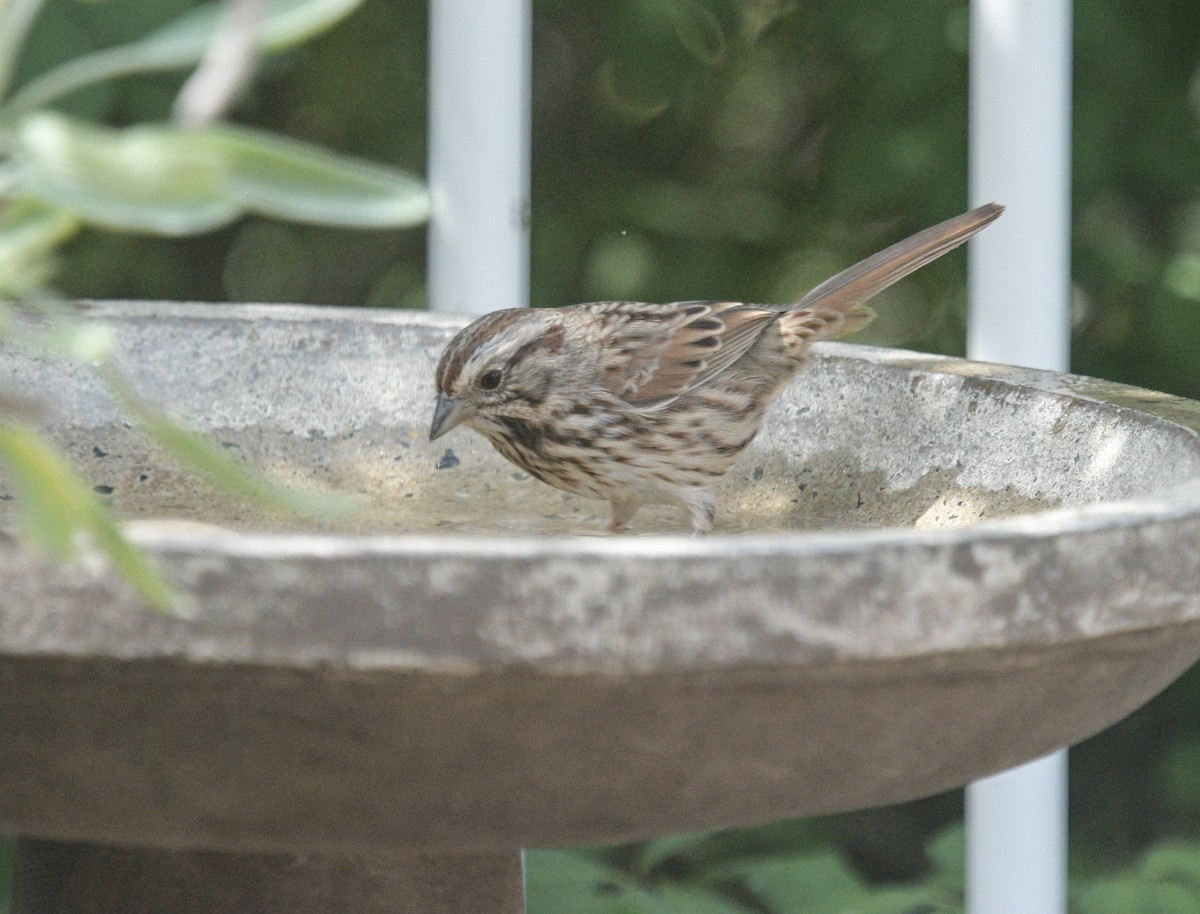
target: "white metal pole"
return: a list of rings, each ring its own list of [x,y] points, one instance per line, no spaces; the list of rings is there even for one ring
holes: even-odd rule
[[[1008,206],[1003,217],[972,243],[969,258],[970,315],[967,352],[971,358],[1063,371],[1069,364],[1070,241],[1071,0],[971,0],[970,129],[971,198],[976,205],[993,199]],[[1067,814],[1066,809],[1067,758],[1065,750],[973,784],[966,790],[968,914],[1061,914],[1066,911]]]
[[[502,308],[528,306],[531,12],[531,0],[431,0],[429,51],[429,178],[433,210],[429,233],[429,302],[434,311],[478,314]]]
[[[1071,0],[972,0],[970,59],[970,181],[972,202],[979,204],[995,200],[1008,207],[1004,215],[969,246],[970,312],[967,355],[972,358],[1053,370],[1067,370],[1069,358],[1070,232]]]

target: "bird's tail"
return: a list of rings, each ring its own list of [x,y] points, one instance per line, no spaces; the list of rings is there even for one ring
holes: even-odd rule
[[[854,265],[816,287],[780,317],[781,330],[801,343],[847,335],[863,328],[875,318],[875,312],[863,303],[882,290],[963,243],[1000,216],[1004,209],[1000,204],[990,203],[919,232]]]

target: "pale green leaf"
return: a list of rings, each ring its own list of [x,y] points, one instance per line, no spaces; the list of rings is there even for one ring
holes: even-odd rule
[[[51,70],[28,83],[15,93],[6,106],[13,115],[30,112],[82,87],[104,80],[133,73],[185,68],[198,63],[210,42],[221,12],[221,3],[210,0],[136,42],[79,57]],[[353,11],[363,0],[267,0],[267,10],[258,30],[260,49],[271,51],[295,45],[327,29]]]
[[[273,51],[296,45],[330,28],[359,6],[363,0],[267,0],[265,14],[258,27],[259,49]],[[200,5],[132,45],[147,64],[138,69],[156,69],[191,65],[199,61],[210,41],[221,14],[221,3],[209,2]]]
[[[82,547],[96,547],[106,554],[114,569],[151,605],[160,610],[168,610],[176,604],[176,594],[161,573],[144,553],[128,542],[106,508],[61,456],[32,429],[0,424],[0,460],[21,506],[23,533],[29,541],[58,558],[66,558]]]
[[[248,210],[295,221],[352,227],[404,227],[426,222],[430,211],[429,195],[422,181],[403,171],[331,153],[316,146],[251,130],[218,124],[205,130],[206,140],[228,160],[227,186],[230,196]]]
[[[41,253],[51,251],[72,235],[77,228],[79,222],[63,210],[40,205],[33,201],[15,201],[0,208],[0,262],[26,257],[31,250]]]
[[[274,483],[236,463],[217,445],[203,435],[181,426],[155,410],[141,400],[111,366],[102,366],[101,374],[108,388],[143,431],[182,464],[198,472],[233,496],[247,499],[270,508],[317,517],[327,517],[348,512],[358,507],[358,501],[352,497],[327,493],[298,491]]]
[[[65,320],[55,320],[47,332],[41,337],[40,342],[47,350],[59,352],[76,361],[91,364],[103,362],[110,357],[116,345],[116,333],[112,327],[102,323]]]
[[[20,55],[29,31],[45,0],[8,0],[0,4],[0,98],[7,94]]]
[[[40,112],[24,119],[17,129],[15,155],[21,167],[17,190],[24,196],[75,213],[85,221],[116,228],[172,235],[205,231],[227,223],[241,214],[238,206],[223,195],[226,163],[219,153],[181,129],[156,126],[134,127],[119,131],[93,126],[50,112]]]
[[[22,510],[22,534],[36,546],[58,558],[66,558],[74,549],[74,533],[77,520],[88,510],[72,471],[47,444],[31,430],[19,426],[0,425],[0,460]]]
[[[57,247],[79,230],[80,220],[73,214],[60,208],[48,206],[32,200],[17,200],[0,209],[0,296],[19,297],[48,281],[53,268],[53,254]]]
[[[127,539],[107,510],[91,495],[95,508],[88,531],[98,547],[106,553],[115,571],[154,608],[164,612],[173,611],[179,604],[179,596],[149,557]]]
[[[250,211],[285,219],[352,227],[402,227],[424,222],[429,216],[429,197],[423,183],[406,172],[326,152],[318,147],[250,130],[221,125],[194,129],[162,124],[115,130],[92,125],[50,112],[40,112],[23,119],[16,133],[14,192],[48,207],[65,209],[86,222],[126,230],[172,235],[197,233],[218,227]]]

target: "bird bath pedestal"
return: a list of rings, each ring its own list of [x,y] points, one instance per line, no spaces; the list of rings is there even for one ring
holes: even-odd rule
[[[1128,714],[1176,678],[1200,652],[1200,407],[1185,400],[1082,378],[846,345],[828,345],[773,409],[762,434],[722,486],[715,535],[690,540],[679,512],[653,509],[638,515],[635,536],[604,536],[605,506],[568,497],[523,476],[466,431],[427,443],[433,364],[457,322],[425,315],[300,308],[106,304],[89,310],[119,329],[122,366],[138,388],[251,464],[294,486],[363,492],[365,511],[325,525],[262,513],[189,478],[137,434],[86,369],[9,350],[0,361],[0,386],[57,403],[48,427],[190,599],[186,616],[154,615],[97,562],[58,568],[0,540],[0,829],[20,835],[13,914],[173,914],[521,911],[520,847],[631,839],[897,802],[948,789],[1082,739]],[[0,501],[0,521],[11,528],[11,501]]]

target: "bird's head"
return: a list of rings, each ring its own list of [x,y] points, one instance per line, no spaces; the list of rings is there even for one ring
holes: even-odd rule
[[[509,309],[485,315],[461,330],[448,344],[439,361],[435,378],[437,399],[429,435],[433,441],[462,423],[478,427],[503,418],[533,420],[550,394],[556,359],[564,347],[565,329],[553,312],[525,309]]]

